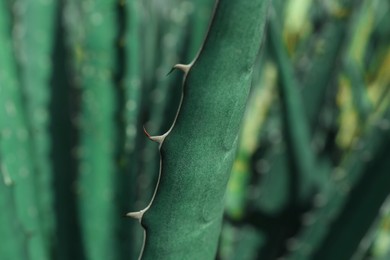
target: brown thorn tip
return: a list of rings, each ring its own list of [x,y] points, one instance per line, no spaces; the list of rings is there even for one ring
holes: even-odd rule
[[[143,126],[143,130],[145,135],[150,139],[151,136],[147,131],[145,127],[146,126]]]

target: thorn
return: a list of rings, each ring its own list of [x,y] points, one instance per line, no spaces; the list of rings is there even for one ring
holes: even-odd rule
[[[150,136],[150,137],[149,139],[160,144],[164,141],[165,137],[164,135],[159,135],[161,136]]]
[[[186,74],[187,74],[191,67],[191,65],[183,64],[177,64],[173,66],[173,69],[178,69],[182,71]]]
[[[165,135],[155,136],[151,136],[147,131],[143,125],[143,130],[148,139],[149,139],[160,144],[163,142],[166,136]]]
[[[130,217],[136,219],[140,221],[142,218],[144,213],[145,212],[141,210],[141,211],[134,212],[130,212],[125,215],[128,217]]]

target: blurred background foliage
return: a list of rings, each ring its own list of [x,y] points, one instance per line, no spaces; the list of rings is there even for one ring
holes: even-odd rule
[[[144,136],[142,125],[153,135],[164,133],[170,126],[177,109],[181,90],[182,74],[175,71],[167,75],[174,63],[189,63],[195,56],[205,36],[214,5],[213,0],[117,0],[2,0],[0,4],[0,180],[0,235],[0,259],[137,259],[143,241],[143,230],[135,220],[122,217],[128,212],[142,209],[148,204],[155,186],[159,162],[158,147]],[[390,167],[389,163],[390,141],[390,3],[386,0],[273,0],[268,19],[267,36],[255,65],[252,90],[242,128],[240,145],[226,194],[226,210],[217,259],[390,259]]]

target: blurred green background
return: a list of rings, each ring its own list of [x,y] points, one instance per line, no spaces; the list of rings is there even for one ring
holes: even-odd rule
[[[182,74],[177,71],[167,74],[175,63],[190,63],[198,51],[206,34],[215,1],[209,0],[33,0],[1,0],[0,9],[0,260],[34,259],[137,259],[143,241],[143,230],[137,221],[124,217],[127,212],[143,209],[150,201],[157,179],[159,160],[158,145],[148,140],[142,130],[143,125],[151,135],[163,134],[170,127],[177,109],[181,93]],[[256,62],[251,94],[243,124],[239,149],[227,190],[225,215],[217,259],[390,259],[390,157],[390,2],[386,0],[273,0],[267,24],[267,35]]]

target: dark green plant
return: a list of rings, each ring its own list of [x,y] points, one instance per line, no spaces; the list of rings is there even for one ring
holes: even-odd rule
[[[250,87],[252,68],[263,34],[262,28],[265,22],[267,6],[267,1],[243,1],[239,2],[217,1],[214,16],[204,43],[198,55],[190,65],[174,65],[184,71],[183,95],[179,110],[173,125],[168,132],[161,136],[149,137],[160,144],[161,164],[159,180],[151,203],[143,211],[130,213],[128,215],[139,219],[145,229],[145,241],[142,259],[211,259],[216,254],[219,231],[221,227],[224,193],[235,154],[239,129]],[[242,52],[243,47],[246,51]]]

